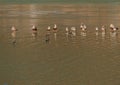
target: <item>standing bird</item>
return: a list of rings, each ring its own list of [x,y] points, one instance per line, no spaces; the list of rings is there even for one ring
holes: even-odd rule
[[[32,27],[32,36],[35,37],[37,36],[37,28],[34,24]]]
[[[13,27],[12,25],[11,29],[12,33],[13,31],[17,31],[17,30],[14,25]]]
[[[95,28],[96,32],[95,33],[97,37],[99,29],[99,28],[97,27]]]
[[[49,27],[48,25],[47,31],[50,31],[51,29],[50,25]]]
[[[104,24],[101,29],[102,33],[101,31],[102,37],[103,41],[105,39],[106,31]]]
[[[12,31],[11,35],[13,39],[12,42],[14,46],[16,43],[16,32],[17,30],[14,25],[13,27],[12,25],[11,30]]]
[[[11,29],[12,33],[11,34],[14,39],[16,36],[16,32],[17,30],[14,25],[13,27],[12,25]]]
[[[86,34],[87,26],[84,24],[82,22],[80,26],[81,30],[81,34],[82,36],[86,36]]]
[[[104,24],[101,29],[102,32],[105,32],[106,30]]]
[[[85,32],[87,29],[86,25],[82,23],[81,23],[80,27],[83,32]]]
[[[37,31],[37,28],[34,24],[32,27],[32,31]]]
[[[97,26],[95,29],[97,33],[99,29],[99,28]]]
[[[110,28],[111,32],[114,32],[118,30],[119,29],[112,24],[110,24]]]
[[[66,33],[69,33],[69,30],[67,26],[65,30],[66,30]]]
[[[76,28],[75,27],[71,27],[71,31],[73,36],[76,36]]]
[[[57,31],[57,26],[58,25],[54,24],[53,31],[54,32],[56,33]]]

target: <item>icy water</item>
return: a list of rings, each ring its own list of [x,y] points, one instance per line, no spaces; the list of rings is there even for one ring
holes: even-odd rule
[[[0,85],[120,85],[120,33],[119,31],[115,33],[110,33],[109,26],[111,23],[120,28],[120,5],[114,4],[89,4],[84,4],[27,4],[8,4],[0,5]],[[57,24],[58,30],[56,34],[51,31],[49,35],[50,36],[46,36],[46,30],[49,25],[52,29],[54,24]],[[76,35],[66,34],[65,29],[67,26],[70,30],[71,27],[76,27]],[[87,32],[82,33],[80,29],[80,23],[85,23],[87,27]],[[37,34],[35,35],[32,33],[31,28],[33,24],[37,26],[38,30]],[[100,31],[98,32],[95,31],[95,27],[101,28],[103,24],[106,29],[105,33]],[[11,26],[14,26],[19,30],[15,32],[11,32]]]

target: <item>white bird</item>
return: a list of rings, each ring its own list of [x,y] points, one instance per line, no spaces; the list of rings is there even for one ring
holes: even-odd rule
[[[37,31],[37,27],[34,25],[33,24],[32,29],[33,31]]]
[[[112,32],[114,32],[118,30],[119,29],[112,24],[110,24],[110,28]]]
[[[114,28],[116,27],[112,24],[110,24],[110,28]]]
[[[80,27],[82,31],[86,31],[87,27],[85,24],[81,23]]]
[[[49,25],[47,29],[49,32],[51,29],[51,27]]]
[[[104,26],[102,26],[101,30],[105,32],[106,30]]]
[[[54,24],[53,31],[55,34],[57,31],[57,26],[58,25]]]
[[[17,30],[14,25],[13,27],[12,25],[11,30],[12,31],[17,31]]]
[[[97,31],[100,29],[97,27],[94,29]]]
[[[58,25],[54,24],[53,30],[57,30],[57,26]]]
[[[54,28],[57,28],[57,26],[58,25],[54,24]]]
[[[73,31],[76,31],[76,28],[75,27],[71,27],[72,32]]]
[[[67,26],[66,28],[66,32],[70,31],[69,30]]]
[[[76,36],[76,28],[75,27],[71,27],[71,32],[73,36]]]

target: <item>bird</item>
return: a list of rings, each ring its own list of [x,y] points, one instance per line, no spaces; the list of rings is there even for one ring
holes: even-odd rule
[[[68,27],[65,27],[67,28],[65,29],[67,34],[69,31]]]
[[[101,31],[104,32],[106,31],[104,24],[101,28]]]
[[[32,27],[32,31],[37,31],[37,28],[34,24]]]
[[[12,26],[11,28],[11,32],[12,30],[13,32],[18,30],[14,27],[16,26]]]
[[[118,27],[116,27],[112,24],[110,24],[110,28],[111,32],[114,32],[118,30]]]
[[[54,24],[53,31],[55,34],[57,31],[57,26],[58,25]]]
[[[37,28],[34,24],[32,27],[32,36],[35,37],[37,36]]]
[[[47,31],[50,31],[51,29],[50,25],[49,27],[48,25]]]
[[[97,33],[99,29],[99,28],[97,26],[95,29]]]
[[[80,27],[83,32],[85,32],[87,30],[87,26],[85,24],[81,23]]]
[[[76,28],[75,27],[71,27],[71,32],[73,36],[76,36]]]

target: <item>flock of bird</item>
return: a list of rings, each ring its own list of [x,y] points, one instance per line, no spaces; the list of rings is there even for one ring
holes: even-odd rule
[[[80,27],[81,31],[85,32],[87,30],[87,26],[85,24],[81,23]],[[118,27],[116,27],[112,24],[110,24],[110,28],[111,32],[116,32],[118,29]],[[71,30],[69,29],[68,28],[67,26],[65,30],[66,30],[66,32],[76,31],[76,28],[75,27],[71,27]],[[34,24],[32,27],[32,31],[36,32],[38,30],[36,26]],[[58,25],[54,24],[53,31],[56,32],[57,32],[57,26]],[[17,31],[17,30],[14,25],[13,27],[12,25],[11,30],[13,32]],[[101,29],[101,31],[106,31],[106,30],[104,26],[102,26]],[[51,31],[51,27],[49,26],[48,25],[47,31]],[[94,29],[97,31],[100,29],[97,27]]]
[[[58,28],[56,24],[55,23],[52,29],[49,25],[48,28],[46,30],[46,42],[49,41],[50,38],[49,37],[51,30],[53,32],[56,37],[56,33],[58,32]],[[65,32],[67,35],[71,35],[76,36],[76,27],[72,27],[70,28],[67,27],[65,28]],[[87,27],[84,23],[81,23],[80,28],[82,35],[86,36],[84,35],[86,35]],[[36,36],[37,34],[38,29],[34,24],[31,28],[32,32],[32,36]],[[110,24],[109,28],[111,33],[112,32],[113,33],[118,31],[118,27],[116,27],[112,24]],[[100,31],[104,33],[105,35],[106,30],[105,26],[103,26],[100,28],[96,27],[95,30],[96,32]],[[11,27],[12,35],[14,38],[16,35],[17,28],[16,30],[15,26],[13,26]]]

